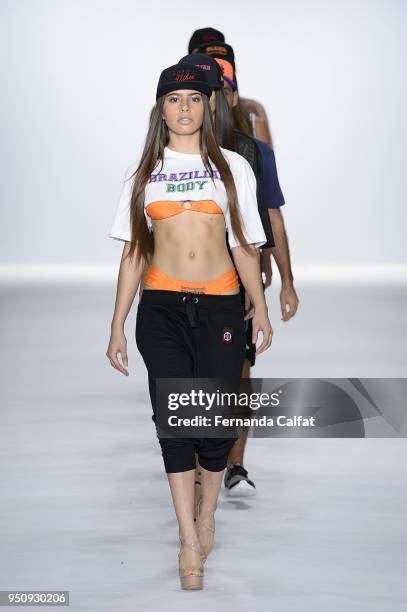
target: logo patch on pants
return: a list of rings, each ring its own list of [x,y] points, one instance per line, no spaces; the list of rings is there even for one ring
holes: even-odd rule
[[[224,327],[222,331],[222,342],[226,344],[230,344],[232,342],[233,336],[233,328],[231,327]]]

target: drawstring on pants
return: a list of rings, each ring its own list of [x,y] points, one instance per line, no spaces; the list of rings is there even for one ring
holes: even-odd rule
[[[199,298],[192,293],[188,291],[185,296],[182,297],[182,301],[186,304],[186,313],[188,317],[191,328],[196,328],[196,305],[199,301]]]

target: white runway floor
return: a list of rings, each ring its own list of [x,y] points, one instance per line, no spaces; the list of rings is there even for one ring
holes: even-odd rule
[[[178,530],[152,420],[144,364],[135,346],[134,331],[137,299],[127,321],[130,377],[126,378],[112,368],[106,357],[115,286],[104,284],[45,284],[2,287],[1,313],[2,317],[1,499],[0,516],[1,533],[0,590],[70,590],[70,610],[77,612],[183,611],[216,612],[227,609],[284,612],[395,612],[407,610],[407,491],[407,439],[249,439],[245,463],[259,490],[255,497],[235,502],[222,496],[218,505],[216,545],[205,566],[205,589],[201,592],[181,592],[177,572]],[[269,314],[275,331],[273,347],[259,358],[252,374],[257,377],[406,377],[406,309],[407,285],[345,286],[323,288],[316,285],[299,286],[301,303],[297,318],[288,323],[280,322],[275,288]]]

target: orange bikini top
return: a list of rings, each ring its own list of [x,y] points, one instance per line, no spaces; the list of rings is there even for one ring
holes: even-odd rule
[[[183,212],[187,210],[216,214],[223,214],[223,211],[219,205],[213,200],[187,200],[180,202],[181,201],[165,200],[159,200],[150,203],[146,207],[146,212],[149,217],[155,220],[163,219]]]

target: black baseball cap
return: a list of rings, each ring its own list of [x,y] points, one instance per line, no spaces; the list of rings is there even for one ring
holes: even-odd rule
[[[165,69],[161,72],[156,93],[156,101],[162,96],[172,91],[182,89],[187,89],[196,90],[210,97],[212,93],[212,86],[207,82],[205,71],[201,68],[194,65],[193,64],[176,64]]]
[[[192,53],[186,56],[185,56],[179,60],[179,64],[188,64],[196,66],[204,70],[208,82],[213,89],[218,89],[223,87],[223,82],[222,69],[217,61],[212,57],[206,54],[200,53]]]
[[[216,42],[208,45],[203,45],[199,47],[199,53],[203,53],[211,56],[218,62],[222,69],[223,73],[223,77],[231,86],[234,90],[237,89],[235,58],[233,48],[226,43],[220,43]]]
[[[224,42],[225,38],[223,33],[211,27],[203,28],[197,30],[193,33],[188,45],[188,53],[191,53],[193,49],[195,49],[204,44],[209,44],[216,41],[220,42]]]

